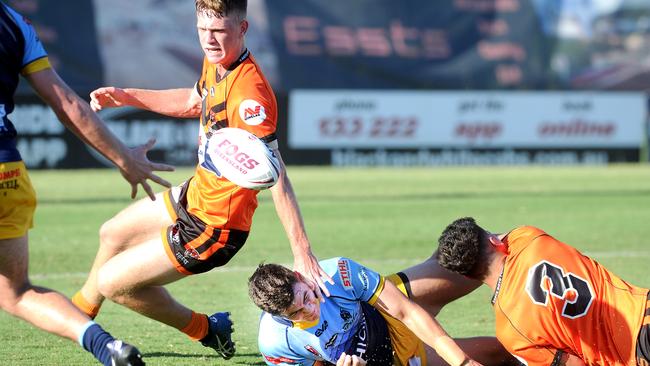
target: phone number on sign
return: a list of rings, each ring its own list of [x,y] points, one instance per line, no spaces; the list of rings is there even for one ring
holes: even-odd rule
[[[368,119],[361,117],[325,117],[319,120],[319,131],[321,136],[327,138],[384,138],[388,137],[401,138],[411,138],[415,136],[419,126],[419,120],[415,117],[376,117]]]

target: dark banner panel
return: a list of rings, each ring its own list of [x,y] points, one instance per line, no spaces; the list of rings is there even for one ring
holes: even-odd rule
[[[10,0],[6,2],[17,11],[31,21],[37,31],[53,65],[61,77],[75,90],[91,90],[102,84],[104,72],[96,30],[94,5],[92,1],[84,0],[47,1]],[[20,94],[31,94],[30,88],[26,83],[22,84],[16,93]]]
[[[372,0],[300,0],[250,0],[249,4],[247,44],[277,91],[283,93],[297,88],[483,90],[646,90],[650,82],[650,2],[643,0],[550,1],[546,0],[410,0],[406,1]],[[197,38],[194,4],[185,0],[145,1],[118,0],[106,1],[68,0],[61,2],[42,0],[6,0],[17,10],[32,20],[57,69],[75,90],[91,90],[103,84],[125,87],[160,88],[189,87],[197,80],[203,55]]]
[[[549,52],[541,31],[541,25],[532,5],[526,1],[462,1],[456,0],[395,2],[387,0],[364,0],[354,1],[336,0],[325,2],[316,0],[300,1],[279,0],[269,6],[270,22],[277,25],[271,29],[279,61],[279,71],[283,89],[304,88],[327,88],[484,89],[509,87],[542,88],[555,83],[546,76]]]
[[[12,117],[19,134],[17,145],[23,159],[29,168],[94,168],[112,166],[107,160],[93,149],[83,143],[60,123],[51,109],[34,97],[20,97]],[[147,154],[151,160],[179,166],[193,166],[197,160],[198,134],[198,120],[174,119],[131,108],[118,108],[99,112],[102,118],[113,133],[128,146],[137,146],[145,143],[151,138],[156,138],[156,143],[153,149]]]
[[[650,27],[647,20],[650,15],[650,2],[625,0],[617,1],[465,0],[415,1],[397,2],[386,0],[333,1],[307,0],[301,1],[277,0],[268,4],[272,38],[276,49],[280,86],[284,91],[299,88],[488,89],[566,89],[645,90],[650,80],[650,67],[645,60],[650,59]]]

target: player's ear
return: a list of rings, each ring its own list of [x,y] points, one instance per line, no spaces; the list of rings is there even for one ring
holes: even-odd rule
[[[508,249],[506,244],[498,237],[500,236],[490,233],[488,233],[488,240],[491,246],[498,252],[500,252],[506,254],[508,253]]]
[[[306,284],[312,291],[316,289],[315,288],[316,284],[313,281],[309,280],[303,276],[300,272],[296,271],[294,271],[294,273],[298,281]]]
[[[241,34],[244,35],[246,34],[248,29],[249,25],[248,21],[245,19],[241,22],[240,26]]]

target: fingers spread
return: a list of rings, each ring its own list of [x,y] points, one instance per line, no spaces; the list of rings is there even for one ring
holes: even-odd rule
[[[134,200],[137,194],[137,183],[132,183],[131,186],[132,187],[131,194],[131,198]]]
[[[171,183],[164,179],[154,174],[150,174],[149,179],[150,179],[156,183],[166,187],[169,188],[171,187]]]
[[[323,294],[328,297],[330,296],[329,290],[327,288],[325,284],[322,280],[321,278],[317,277],[314,280],[316,281],[317,287],[318,292],[321,297],[319,300],[322,302],[326,301],[325,300],[322,296]]]
[[[152,201],[155,201],[155,194],[152,189],[150,185],[145,181],[147,180],[143,180],[140,184],[144,187],[143,188]]]
[[[151,163],[151,166],[152,170],[159,171],[175,171],[175,167],[171,165],[159,163]]]
[[[320,271],[320,277],[318,277],[322,279],[324,278],[326,282],[331,283],[329,284],[334,284],[334,282],[331,276],[326,273],[326,272],[322,270],[322,267]]]
[[[144,146],[143,144],[145,151],[146,151],[150,150],[155,144],[156,143],[156,139],[154,138],[150,138]]]

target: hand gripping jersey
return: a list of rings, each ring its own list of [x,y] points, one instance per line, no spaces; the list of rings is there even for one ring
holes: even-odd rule
[[[521,227],[510,232],[503,240],[508,246],[509,253],[506,259],[501,279],[497,285],[493,300],[496,317],[496,336],[507,350],[529,365],[552,365],[558,349],[584,359],[587,365],[635,365],[635,344],[643,320],[648,290],[630,285],[575,249],[555,239],[539,229],[532,227]]]
[[[16,131],[8,116],[14,110],[14,95],[18,85],[20,74],[26,75],[50,67],[47,55],[34,29],[28,21],[12,9],[0,1],[0,163],[21,160],[20,155],[16,148]]]
[[[202,98],[202,110],[200,121],[198,164],[188,190],[188,211],[208,225],[215,227],[248,231],[252,222],[252,217],[257,205],[257,191],[239,187],[220,175],[205,162],[204,152],[210,144],[210,139],[214,131],[226,127],[234,127],[246,130],[263,140],[273,149],[277,148],[276,130],[277,116],[277,104],[273,91],[250,53],[247,49],[221,79],[217,80],[216,65],[211,64],[204,59],[202,75],[196,85],[197,91]]]
[[[368,312],[364,307],[374,303],[383,289],[384,277],[347,258],[333,258],[319,262],[321,266],[332,278],[335,284],[326,283],[330,294],[320,306],[320,319],[312,323],[296,323],[264,312],[261,317],[258,343],[259,349],[268,365],[312,365],[316,361],[324,361],[335,364],[343,351],[349,354],[353,352],[365,359],[379,350],[366,348],[373,347],[373,338],[376,334],[372,330],[376,325],[363,314]],[[392,364],[392,356],[388,363]],[[379,322],[384,322],[383,317]]]

